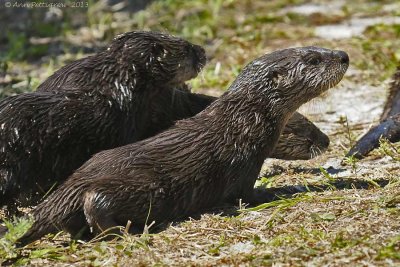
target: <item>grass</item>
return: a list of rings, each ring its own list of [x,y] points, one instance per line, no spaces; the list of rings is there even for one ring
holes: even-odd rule
[[[348,159],[349,166],[334,165],[337,173],[332,173],[328,165],[333,161],[339,162],[352,143],[369,127],[365,124],[358,128],[348,120],[352,117],[343,117],[335,122],[329,121],[322,125],[336,125],[337,134],[331,134],[331,147],[326,154],[310,161],[287,162],[272,161],[280,166],[280,172],[261,178],[257,185],[273,190],[289,185],[309,188],[307,192],[286,196],[250,209],[239,202],[236,215],[221,215],[223,209],[203,214],[200,219],[192,219],[170,225],[160,233],[145,233],[136,236],[125,235],[119,240],[82,243],[69,241],[68,236],[61,234],[47,237],[22,249],[16,249],[12,244],[31,225],[29,220],[21,219],[6,223],[10,230],[0,241],[0,262],[18,256],[15,265],[28,265],[127,266],[136,265],[179,266],[196,265],[303,266],[395,266],[400,264],[400,198],[399,146],[382,140],[381,147],[368,158],[360,161]],[[100,1],[91,1],[88,10],[64,10],[66,18],[61,25],[54,25],[48,29],[35,29],[39,25],[32,25],[31,34],[39,38],[50,38],[46,45],[34,44],[26,32],[9,34],[6,47],[0,55],[0,97],[32,90],[49,75],[69,61],[85,56],[88,49],[94,51],[103,47],[115,34],[135,29],[166,31],[179,35],[205,47],[210,60],[202,74],[190,82],[194,90],[218,95],[226,89],[247,62],[263,53],[289,46],[315,45],[346,50],[350,55],[352,73],[345,77],[343,86],[353,85],[349,90],[356,90],[360,84],[379,85],[390,77],[400,60],[400,34],[398,25],[375,25],[368,28],[362,36],[339,40],[324,40],[314,36],[314,28],[320,25],[344,22],[354,16],[368,17],[400,15],[399,8],[384,9],[392,1],[348,1],[336,13],[305,15],[285,10],[290,5],[299,5],[307,1],[281,0],[266,1],[210,0],[167,0],[153,2],[147,9],[132,15],[103,8]],[[369,182],[368,189],[357,189],[353,184],[343,189],[333,186],[338,179],[350,179]],[[378,185],[377,178],[389,181],[385,188]],[[312,191],[314,185],[328,188],[321,192]],[[83,15],[84,20],[77,26],[73,23]],[[48,52],[48,47],[55,47],[58,52]],[[56,45],[57,37],[63,45]],[[265,168],[272,168],[268,161]]]

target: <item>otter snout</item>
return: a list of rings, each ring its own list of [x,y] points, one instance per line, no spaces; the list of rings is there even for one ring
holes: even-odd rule
[[[348,65],[349,63],[349,57],[347,53],[343,51],[339,50],[335,51],[339,57],[341,61],[341,63],[346,64]]]
[[[200,69],[206,64],[207,60],[206,54],[204,49],[200,46],[196,45],[193,45],[194,57],[193,56],[194,61],[194,65],[199,65],[200,67]]]
[[[325,135],[320,135],[319,146],[320,147],[324,148],[325,150],[329,147],[330,141],[329,137]]]

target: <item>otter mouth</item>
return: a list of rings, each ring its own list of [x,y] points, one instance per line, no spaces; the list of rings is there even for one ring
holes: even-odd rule
[[[309,159],[312,159],[322,154],[327,151],[327,147],[323,147],[313,144],[312,144],[309,149]]]
[[[168,83],[168,85],[172,85],[174,86],[179,85],[187,81],[197,77],[198,75],[203,69],[207,61],[204,49],[201,46],[193,45],[185,61],[180,63],[178,66],[178,74],[173,80]]]
[[[191,75],[190,79],[197,77],[197,76],[203,69],[207,62],[207,58],[205,52],[205,51],[201,46],[193,45],[193,50],[192,61],[193,71],[192,69],[193,74]]]
[[[327,80],[326,79],[324,83],[321,87],[320,95],[321,95],[330,89],[336,86],[342,79],[346,71],[348,66],[346,66],[343,70],[335,75],[332,79]]]

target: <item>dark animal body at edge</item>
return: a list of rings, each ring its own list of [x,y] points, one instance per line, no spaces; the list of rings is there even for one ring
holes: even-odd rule
[[[357,159],[361,159],[365,157],[373,150],[378,147],[379,147],[381,138],[386,139],[393,143],[400,141],[400,66],[398,68],[394,75],[393,75],[391,84],[389,90],[389,94],[383,110],[380,123],[372,128],[356,142],[356,143],[349,151],[346,155],[346,157],[353,157]],[[343,164],[345,163],[343,160]]]

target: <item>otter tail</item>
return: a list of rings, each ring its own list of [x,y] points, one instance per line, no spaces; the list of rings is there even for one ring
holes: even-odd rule
[[[66,230],[72,234],[78,233],[86,224],[85,218],[83,213],[81,197],[83,192],[83,183],[73,184],[67,182],[54,192],[43,202],[36,207],[33,212],[34,223],[30,229],[20,238],[16,242],[16,247],[22,247],[42,237],[47,234],[56,233],[62,230]]]

